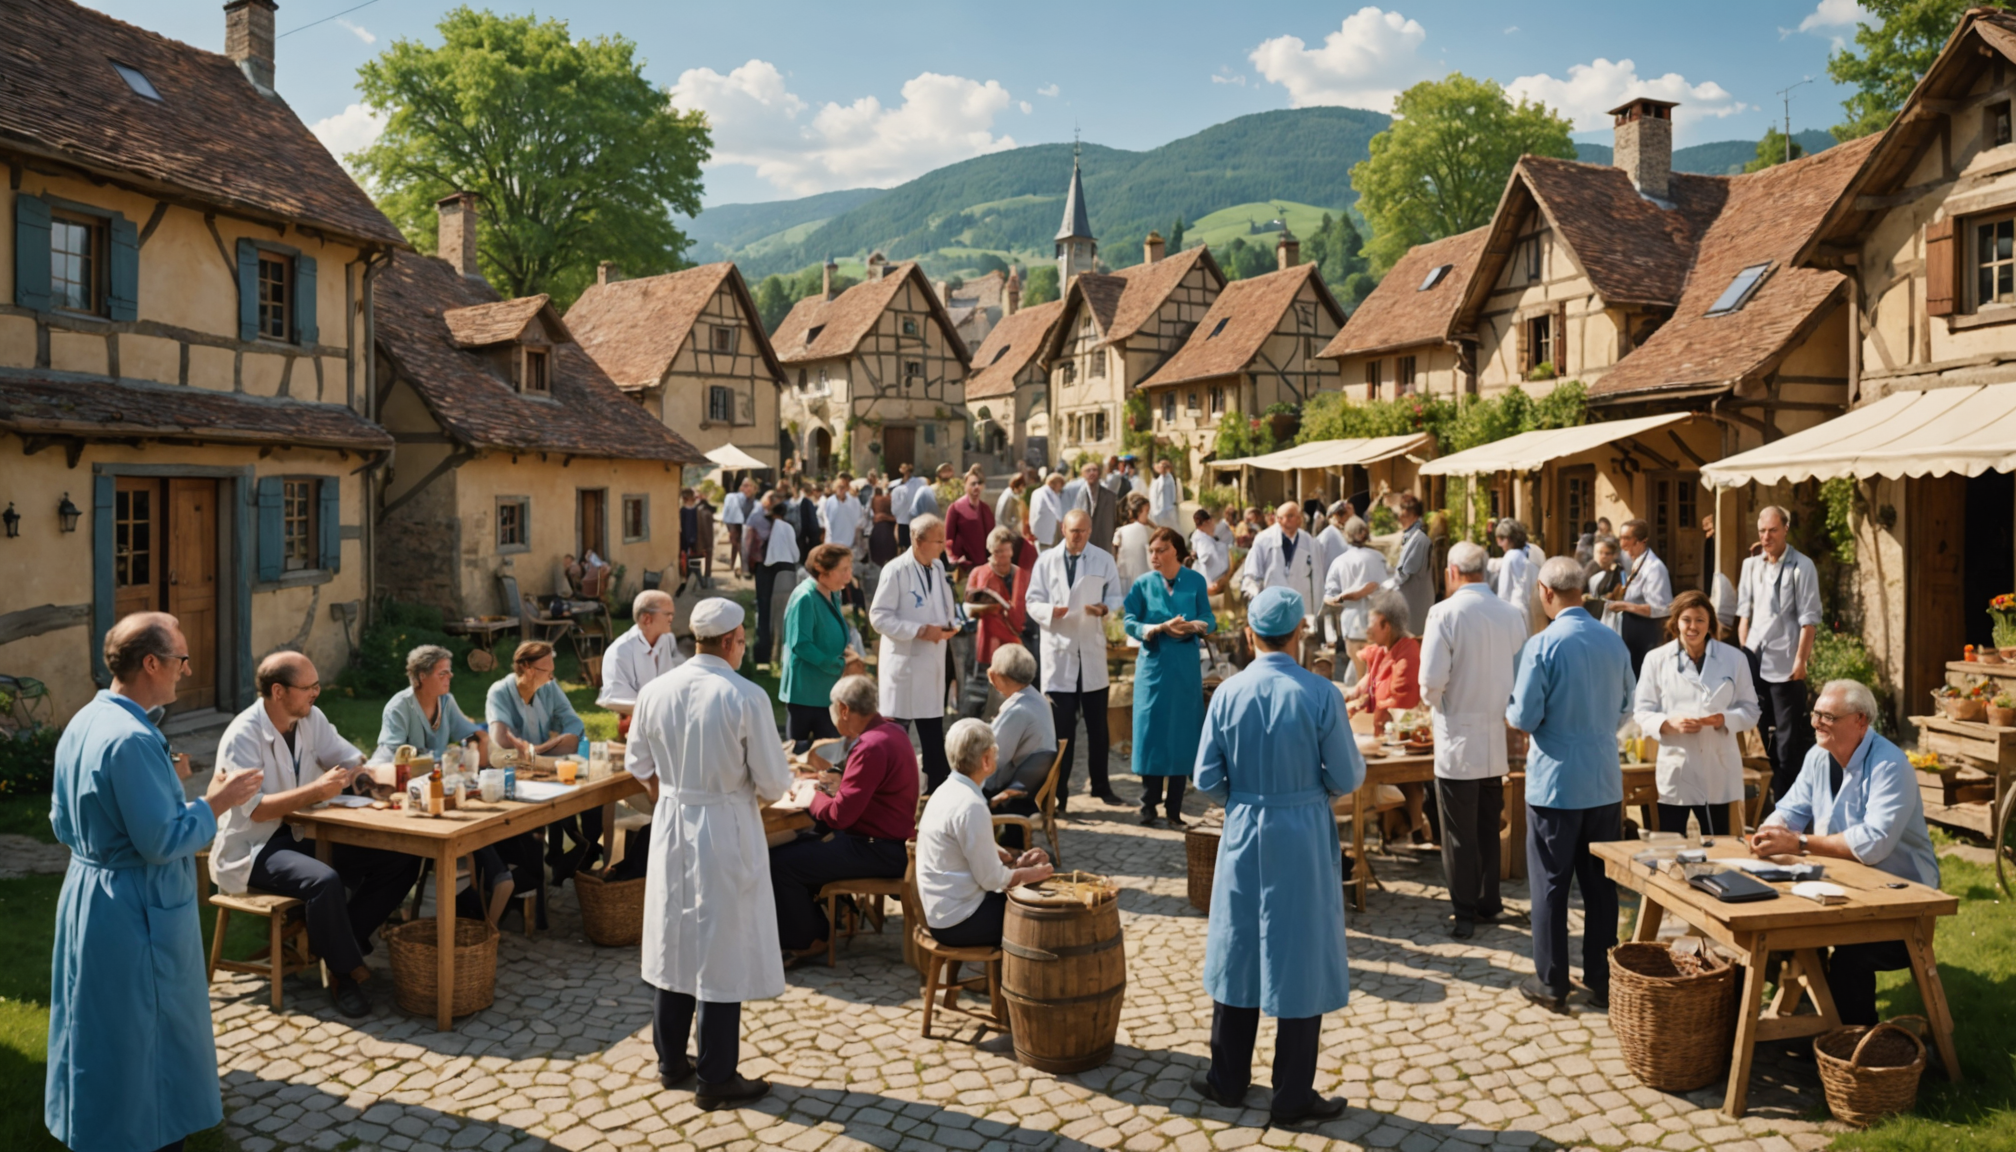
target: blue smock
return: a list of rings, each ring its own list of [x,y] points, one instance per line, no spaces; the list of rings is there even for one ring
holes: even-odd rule
[[[516,673],[511,673],[493,683],[486,694],[486,724],[505,723],[514,735],[537,746],[561,734],[573,734],[579,741],[586,742],[585,725],[556,680],[549,680],[534,692],[529,707],[518,694]],[[584,747],[578,750],[585,755]]]
[[[103,690],[67,724],[56,751],[50,818],[55,835],[72,853],[58,902],[53,953],[44,1123],[55,1138],[77,1152],[148,1152],[220,1123],[223,1117],[199,913],[196,857],[216,836],[216,819],[206,802],[186,802],[165,738],[133,700]]]
[[[392,761],[400,745],[409,745],[440,760],[449,744],[464,744],[483,730],[465,715],[452,694],[444,694],[437,702],[437,718],[430,724],[417,700],[414,689],[409,687],[389,699],[382,712],[381,729],[371,763],[384,763]]]
[[[1213,1001],[1287,1019],[1314,1017],[1345,1006],[1349,996],[1340,848],[1330,800],[1359,788],[1366,773],[1336,685],[1298,666],[1290,654],[1263,652],[1246,669],[1220,685],[1209,706],[1195,772],[1196,787],[1225,806],[1226,816],[1215,872],[1204,968],[1204,984]]]
[[[1513,695],[1505,715],[1509,724],[1532,737],[1526,768],[1525,801],[1536,808],[1586,809],[1620,804],[1624,798],[1616,731],[1632,713],[1636,682],[1625,641],[1578,606],[1561,611],[1545,629],[1528,640],[1521,651]]]
[[[1136,662],[1132,716],[1132,772],[1136,775],[1176,776],[1189,774],[1195,766],[1203,722],[1203,695],[1200,657],[1201,637],[1180,637],[1165,634],[1143,640],[1145,628],[1180,616],[1207,624],[1207,632],[1217,629],[1204,577],[1190,568],[1179,568],[1173,591],[1159,572],[1151,571],[1137,578],[1123,600],[1125,634],[1141,643]]]

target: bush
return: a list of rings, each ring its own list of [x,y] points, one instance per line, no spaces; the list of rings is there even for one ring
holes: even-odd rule
[[[1816,630],[1814,652],[1807,671],[1807,683],[1816,695],[1826,683],[1835,680],[1851,680],[1867,685],[1877,697],[1879,708],[1879,730],[1888,735],[1895,729],[1891,717],[1893,706],[1892,693],[1884,682],[1879,664],[1858,634],[1848,631],[1838,631],[1824,627]]]
[[[382,602],[372,624],[364,630],[352,662],[338,677],[337,684],[354,695],[390,696],[410,686],[405,673],[405,659],[411,650],[427,643],[442,646],[452,652],[459,665],[472,646],[468,638],[448,635],[443,629],[444,617],[438,609],[388,599]]]
[[[0,736],[0,795],[40,795],[49,793],[52,785],[55,751],[61,734],[56,728],[45,726]]]
[[[1234,486],[1201,487],[1196,498],[1200,507],[1211,510],[1215,515],[1223,515],[1226,510],[1242,511],[1238,490]]]

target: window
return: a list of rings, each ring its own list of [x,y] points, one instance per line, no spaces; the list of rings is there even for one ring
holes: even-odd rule
[[[1698,473],[1658,473],[1651,477],[1652,512],[1651,521],[1653,549],[1662,557],[1673,556],[1676,568],[1686,542],[1680,535],[1696,531],[1699,521],[1697,499],[1700,486]]]
[[[1526,362],[1523,367],[1528,372],[1542,364],[1553,364],[1552,316],[1544,315],[1526,320]]]
[[[808,346],[814,343],[823,332],[825,325],[821,324],[808,328],[805,335],[805,342]]]
[[[921,382],[924,377],[924,366],[922,360],[905,360],[903,364],[903,375],[907,385],[914,382]]]
[[[1732,280],[1707,311],[1707,316],[1721,316],[1740,310],[1751,298],[1771,268],[1771,264],[1765,263],[1744,267]]]
[[[1210,389],[1210,411],[1215,416],[1223,413],[1226,409],[1226,393],[1223,386],[1215,386]]]
[[[2006,218],[1981,221],[1973,225],[1975,233],[1976,305],[2016,302],[2016,220]]]
[[[55,308],[102,315],[106,306],[106,228],[104,222],[88,217],[54,214],[51,218],[50,246],[51,266],[51,303]]]
[[[1107,373],[1107,356],[1103,350],[1094,350],[1089,357],[1089,377],[1096,379],[1104,378]]]
[[[1525,267],[1525,274],[1527,282],[1538,282],[1543,278],[1544,253],[1542,237],[1536,236],[1529,239],[1524,245]]]
[[[116,492],[114,521],[115,535],[115,586],[122,588],[143,588],[154,584],[154,570],[152,560],[154,556],[152,491],[144,489],[122,489]]]
[[[996,352],[989,362],[989,366],[1000,361],[1007,353],[1010,349],[1010,345],[1004,344]]]
[[[1176,395],[1173,391],[1163,394],[1161,407],[1162,413],[1162,419],[1165,424],[1173,424],[1176,418]]]
[[[1450,264],[1443,264],[1430,269],[1424,278],[1417,291],[1427,291],[1441,283],[1454,266]]]
[[[289,339],[291,328],[290,320],[292,296],[292,260],[284,255],[263,250],[258,253],[257,282],[257,335],[278,341]]]
[[[1229,317],[1225,317],[1218,320],[1207,336],[1207,340],[1214,338],[1223,331],[1229,322]]]
[[[808,374],[806,369],[801,368],[798,372],[797,377],[797,387],[799,391],[803,392],[807,390],[808,386]]]
[[[919,333],[919,329],[918,322],[913,318],[906,318],[901,321],[901,331],[903,336],[908,337],[916,337]]]
[[[935,445],[937,442],[938,425],[934,424],[923,424],[924,443],[927,445]]]
[[[551,394],[549,353],[547,349],[527,347],[523,350],[522,391],[528,394],[547,395]]]
[[[1416,357],[1409,355],[1396,358],[1396,395],[1412,395],[1416,389]]]
[[[1076,382],[1077,374],[1075,360],[1067,359],[1061,363],[1061,383],[1068,385]]]
[[[1995,147],[2012,143],[2012,110],[2010,101],[2003,101],[1987,106],[1984,110],[1984,134],[1986,146]]]
[[[1199,398],[1199,393],[1194,390],[1187,393],[1187,398],[1186,409],[1189,414],[1195,415],[1200,411]]]
[[[1560,471],[1560,507],[1567,539],[1571,542],[1579,538],[1585,524],[1595,520],[1595,468],[1589,465],[1577,465],[1564,468]]]
[[[710,337],[712,352],[733,354],[737,347],[738,329],[731,326],[711,326]]]
[[[1366,387],[1366,396],[1368,400],[1375,400],[1379,398],[1383,372],[1383,361],[1375,359],[1366,361],[1364,368],[1364,376],[1363,381]]]
[[[146,98],[159,102],[162,98],[147,76],[137,68],[114,61],[112,65],[116,71],[134,92]]]
[[[622,500],[622,530],[624,542],[628,543],[649,540],[648,506],[648,497],[644,495],[623,495]]]
[[[282,511],[283,571],[301,571],[315,567],[318,542],[316,519],[317,482],[309,479],[295,480],[284,481]]]
[[[529,551],[529,499],[522,497],[499,497],[497,504],[497,546],[500,551]]]
[[[1094,424],[1094,430],[1093,439],[1099,441],[1107,440],[1108,432],[1108,414],[1103,410],[1094,414],[1093,418]]]
[[[709,423],[733,423],[734,399],[733,390],[728,386],[714,385],[709,388],[708,396],[707,419]]]

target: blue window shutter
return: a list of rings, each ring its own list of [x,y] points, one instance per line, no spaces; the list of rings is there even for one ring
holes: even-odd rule
[[[283,568],[284,539],[283,512],[283,480],[278,477],[263,477],[258,480],[257,491],[257,578],[264,583],[280,580]]]
[[[240,238],[237,242],[237,264],[238,270],[240,337],[242,341],[251,342],[258,338],[258,249],[250,240]],[[263,494],[264,481],[260,487]]]
[[[131,322],[137,320],[138,240],[137,227],[122,215],[115,215],[109,223],[110,253],[108,294],[110,320]]]
[[[50,309],[50,244],[51,218],[48,202],[33,196],[18,193],[15,198],[16,211],[15,260],[15,303],[21,307],[38,311]]]
[[[299,255],[295,260],[294,283],[295,289],[294,312],[294,341],[303,346],[319,343],[319,330],[316,313],[317,291],[315,258]]]
[[[92,604],[91,658],[94,680],[102,687],[109,686],[112,680],[103,655],[103,641],[115,621],[115,523],[114,510],[116,479],[109,475],[94,476],[91,526],[93,559],[92,576],[93,599]]]
[[[340,526],[341,504],[341,477],[328,477],[319,481],[319,504],[318,517],[319,551],[318,567],[332,573],[340,571],[341,530]]]

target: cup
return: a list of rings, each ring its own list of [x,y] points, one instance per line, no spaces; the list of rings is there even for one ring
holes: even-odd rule
[[[480,797],[486,803],[495,803],[503,800],[505,788],[504,772],[499,769],[483,769],[478,773]]]
[[[557,767],[559,782],[564,785],[574,785],[576,778],[578,762],[570,759],[563,759],[558,762]]]

